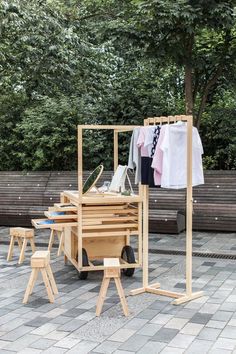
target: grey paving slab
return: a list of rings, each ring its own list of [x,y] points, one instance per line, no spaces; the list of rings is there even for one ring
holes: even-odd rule
[[[110,287],[102,315],[95,317],[96,302],[102,279],[102,272],[90,272],[88,281],[78,281],[77,273],[72,266],[64,266],[62,257],[57,258],[54,251],[51,256],[52,265],[59,291],[54,304],[50,304],[46,297],[45,288],[40,278],[28,305],[23,305],[22,300],[30,271],[30,264],[29,260],[22,266],[17,266],[17,258],[10,262],[6,262],[7,246],[1,244],[0,262],[0,354],[8,353],[35,354],[40,352],[48,354],[73,353],[115,353],[119,354],[140,353],[156,353],[172,354],[206,352],[219,354],[232,353],[236,350],[235,342],[236,316],[235,300],[236,294],[236,272],[235,261],[224,259],[210,259],[202,257],[193,258],[193,289],[203,289],[205,293],[204,297],[179,306],[173,306],[171,298],[149,294],[143,294],[127,298],[130,314],[128,318],[123,315],[114,285]],[[163,288],[175,291],[184,291],[184,280],[185,258],[181,256],[150,254],[150,282],[160,282]],[[121,277],[127,295],[130,290],[141,286],[142,272],[138,269],[132,278]],[[193,236],[199,238],[194,246],[203,249],[205,240],[209,245],[210,239],[206,233],[202,236],[197,233]],[[151,237],[151,246],[160,246],[167,247],[171,243],[163,237],[155,242]],[[174,248],[178,244],[177,239]]]
[[[128,351],[132,351],[136,352],[140,349],[148,342],[149,338],[148,336],[144,336],[139,334],[139,335],[134,334],[133,336],[132,336],[120,346],[120,349]]]

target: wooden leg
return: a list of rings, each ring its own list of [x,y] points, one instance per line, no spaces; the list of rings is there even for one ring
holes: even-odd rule
[[[14,246],[14,240],[15,242],[14,237],[15,236],[11,236],[9,248],[7,259],[7,261],[10,261],[12,259]]]
[[[36,270],[37,269],[33,268],[31,273],[30,277],[26,290],[23,301],[24,304],[28,302],[29,296],[32,291],[32,290],[34,283],[35,276]]]
[[[24,260],[24,257],[25,251],[27,244],[27,238],[24,238],[24,239],[20,255],[19,262],[17,263],[21,264]]]
[[[34,253],[36,250],[34,239],[35,238],[30,238],[30,242],[32,251]]]
[[[22,241],[20,237],[17,237],[17,240],[20,251],[21,251],[22,247]]]
[[[48,295],[49,300],[52,304],[54,302],[54,298],[50,284],[47,274],[47,272],[45,268],[41,268],[41,271],[44,283],[45,283],[46,290]]]
[[[54,294],[58,294],[58,291],[56,283],[50,266],[49,264],[46,269],[50,283]]]
[[[110,278],[105,278],[104,276],[102,283],[98,299],[96,309],[96,316],[100,316],[102,309],[103,305],[106,295],[110,280]]]
[[[60,256],[62,251],[64,248],[64,233],[62,230],[60,237],[59,246],[57,255]]]
[[[50,235],[50,237],[48,247],[48,251],[50,251],[51,252],[54,241],[54,231],[52,228]]]
[[[68,258],[65,254],[64,256],[64,263],[66,266],[68,262]]]
[[[32,294],[35,283],[36,282],[39,270],[38,268],[33,268],[34,272],[35,270],[33,279],[30,290],[30,296]]]
[[[128,316],[129,314],[128,306],[126,301],[124,292],[121,282],[120,278],[116,277],[114,278],[117,289],[120,299],[124,314],[126,315],[124,316]]]

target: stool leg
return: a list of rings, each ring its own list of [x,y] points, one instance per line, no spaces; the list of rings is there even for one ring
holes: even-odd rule
[[[50,251],[51,252],[54,241],[54,231],[52,228],[50,235],[50,237],[48,247],[48,251]]]
[[[35,270],[33,279],[30,290],[30,296],[32,294],[35,283],[38,275],[39,269],[40,268],[32,268]]]
[[[105,278],[104,276],[102,283],[98,299],[96,309],[96,316],[100,316],[102,309],[104,301],[106,297],[106,295],[110,280],[110,278]]]
[[[33,285],[34,285],[35,273],[37,273],[35,268],[33,268],[31,273],[30,277],[26,290],[23,301],[24,304],[28,302],[29,296],[32,291]]]
[[[57,256],[60,256],[63,249],[64,249],[63,245],[64,247],[64,232],[62,231],[60,235],[60,239],[58,251]]]
[[[11,238],[9,248],[7,259],[7,261],[10,261],[12,258],[14,246],[14,240],[15,242],[14,237],[15,236],[11,236]]]
[[[24,239],[20,255],[19,262],[17,263],[21,264],[24,260],[24,257],[25,251],[27,244],[27,238],[24,238]]]
[[[120,278],[114,277],[116,278],[114,278],[117,289],[120,299],[124,314],[126,315],[124,316],[128,316],[129,314],[127,303],[125,297],[124,291],[121,283]]]
[[[22,241],[20,237],[17,237],[18,245],[21,252],[22,246]]]
[[[34,253],[36,250],[34,239],[35,238],[30,238],[30,242],[32,251]]]
[[[46,290],[48,295],[49,300],[52,304],[54,302],[54,298],[50,284],[47,274],[46,269],[44,268],[42,268],[41,271],[44,283],[45,283]]]
[[[58,291],[56,283],[52,272],[51,267],[49,264],[46,269],[48,276],[49,280],[51,284],[52,289],[54,294],[58,294]]]

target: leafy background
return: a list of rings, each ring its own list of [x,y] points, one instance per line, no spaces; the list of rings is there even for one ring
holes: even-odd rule
[[[208,169],[236,169],[236,34],[235,1],[216,1],[158,0],[154,1],[126,0],[122,1],[108,0],[60,0],[40,1],[11,0],[0,2],[0,170],[76,170],[77,157],[76,126],[80,124],[142,124],[144,117],[192,113],[204,144],[204,166]],[[112,168],[112,138],[111,133],[87,132],[85,136],[84,163],[85,170],[93,168],[102,161],[107,169]],[[127,161],[129,137],[122,135],[120,139],[120,157],[122,164]]]

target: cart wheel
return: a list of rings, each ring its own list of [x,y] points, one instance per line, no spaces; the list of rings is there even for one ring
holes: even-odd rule
[[[82,265],[85,266],[89,266],[88,256],[86,251],[83,247],[82,250]],[[80,280],[86,280],[88,276],[88,271],[78,271],[78,276]],[[77,262],[78,260],[78,254],[77,256]]]
[[[122,248],[121,258],[123,259],[128,263],[135,263],[135,257],[134,252],[132,247],[128,245],[127,245]],[[135,269],[136,268],[129,268],[125,269],[122,269],[123,273],[127,276],[129,277],[133,276]]]

